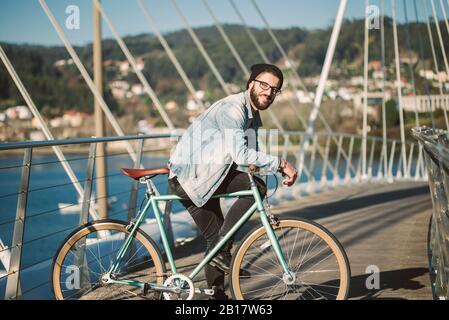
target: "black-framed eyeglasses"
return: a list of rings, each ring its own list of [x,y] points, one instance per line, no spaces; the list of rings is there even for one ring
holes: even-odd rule
[[[269,84],[263,81],[262,81],[255,79],[253,80],[257,82],[258,82],[261,89],[266,90],[271,89],[271,92],[273,92],[273,94],[278,95],[283,91],[277,87],[270,86]]]

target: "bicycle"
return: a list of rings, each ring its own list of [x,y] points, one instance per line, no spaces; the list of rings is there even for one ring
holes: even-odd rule
[[[213,295],[213,288],[195,288],[192,281],[219,250],[256,211],[259,213],[262,225],[249,232],[234,252],[229,273],[230,283],[230,290],[234,299],[293,299],[301,300],[318,299],[346,299],[349,292],[350,268],[347,256],[343,248],[334,235],[318,223],[302,219],[279,219],[269,212],[268,201],[262,200],[253,178],[258,168],[250,165],[248,173],[252,189],[214,196],[219,198],[254,197],[255,202],[229,232],[198,264],[188,276],[178,273],[163,225],[162,215],[158,206],[158,201],[171,201],[181,199],[175,195],[156,195],[151,180],[156,175],[169,173],[169,168],[143,169],[120,169],[124,174],[146,185],[146,203],[143,210],[139,210],[136,218],[128,222],[107,219],[91,222],[78,228],[68,236],[55,255],[52,268],[51,283],[56,299],[121,299],[129,298],[190,300],[197,293]],[[165,261],[156,242],[139,228],[150,206],[153,210],[160,233],[163,248],[171,272],[167,272]]]

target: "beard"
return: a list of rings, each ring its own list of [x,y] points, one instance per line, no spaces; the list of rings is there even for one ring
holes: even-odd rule
[[[273,103],[274,99],[274,95],[259,94],[259,95],[256,93],[254,87],[250,90],[250,96],[251,100],[255,107],[259,110],[265,110]],[[266,101],[264,102],[263,102],[259,99],[262,97],[266,97]]]

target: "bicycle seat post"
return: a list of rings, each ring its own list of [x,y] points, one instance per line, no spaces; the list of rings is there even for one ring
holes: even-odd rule
[[[146,184],[148,193],[148,195],[152,195],[154,194],[154,190],[150,182],[150,179],[147,177],[143,177],[141,178],[140,179],[140,183],[145,184]]]

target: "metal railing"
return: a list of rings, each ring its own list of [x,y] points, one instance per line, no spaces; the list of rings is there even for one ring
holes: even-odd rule
[[[163,134],[137,135],[118,137],[93,138],[46,141],[21,142],[0,144],[0,154],[17,150],[23,150],[23,160],[21,165],[16,164],[0,167],[0,177],[4,171],[13,170],[20,170],[20,183],[18,192],[1,192],[0,201],[17,197],[17,205],[15,218],[4,219],[0,216],[0,263],[4,265],[6,272],[0,275],[0,279],[6,277],[5,299],[20,299],[26,293],[48,284],[49,277],[44,277],[41,282],[23,291],[20,285],[21,270],[36,267],[51,260],[53,255],[41,257],[35,261],[24,263],[24,248],[28,247],[40,250],[39,245],[45,246],[54,239],[58,239],[55,245],[59,245],[61,240],[77,227],[88,222],[92,205],[100,198],[92,197],[93,183],[98,179],[111,179],[122,174],[114,168],[113,173],[109,174],[104,177],[94,177],[94,171],[96,156],[96,147],[98,143],[119,143],[132,140],[136,141],[135,161],[129,160],[127,164],[139,169],[142,164],[142,159],[145,154],[153,152],[161,148],[145,148],[145,141],[160,139],[169,139],[163,143],[163,149],[169,149],[173,141],[180,136],[177,132]],[[85,174],[84,179],[78,180],[35,187],[31,187],[31,174],[33,168],[44,168],[39,171],[46,171],[45,167],[62,163],[58,159],[47,161],[37,161],[33,159],[33,153],[41,154],[43,149],[56,146],[67,147],[72,145],[84,146],[84,150],[88,150],[88,156],[77,156],[71,159],[66,159],[66,165],[70,166],[77,162],[84,161],[81,167]],[[47,208],[38,212],[27,212],[30,194],[40,198],[39,193],[52,191],[56,197],[64,187],[72,187],[75,183],[84,184],[83,195],[78,204],[69,204],[55,208]],[[79,219],[73,224],[42,234],[25,236],[26,224],[37,219],[48,220],[49,216],[64,210],[74,209],[79,215]],[[129,197],[127,207],[110,214],[108,218],[127,215],[124,219],[132,219],[136,214],[139,186],[137,181],[131,181],[131,188],[125,186],[122,190],[109,194],[107,198],[111,200],[118,197]],[[170,206],[165,206],[164,213],[164,225],[168,228],[167,233],[171,235]],[[10,247],[6,245],[7,241],[1,241],[5,234],[1,234],[10,225],[13,230]],[[121,157],[130,158],[127,151],[121,152],[117,145],[114,152],[108,153],[107,158]],[[156,190],[161,183],[155,183]],[[97,215],[91,215],[92,219],[96,219]],[[33,233],[30,229],[27,234]],[[47,180],[51,183],[52,179]]]
[[[15,187],[0,191],[1,208],[15,206],[11,201],[17,201],[15,216],[10,213],[7,219],[0,215],[0,256],[6,271],[0,278],[6,278],[5,299],[17,299],[48,285],[49,275],[32,284],[24,286],[20,279],[22,271],[33,267],[37,268],[51,260],[58,246],[67,235],[80,225],[96,218],[94,205],[99,198],[92,195],[96,179],[108,179],[111,184],[121,186],[110,192],[108,199],[118,198],[127,205],[109,214],[108,218],[132,219],[135,215],[139,197],[144,199],[144,191],[135,180],[131,182],[122,177],[127,183],[117,182],[121,175],[118,168],[124,166],[138,168],[144,166],[154,166],[143,161],[145,155],[153,156],[157,148],[154,141],[166,140],[163,144],[165,148],[163,158],[168,159],[169,150],[179,138],[181,130],[166,134],[136,135],[121,137],[113,137],[24,142],[0,144],[0,157],[3,153],[20,152],[23,157],[21,163],[15,162],[0,166],[0,178],[5,179],[4,171],[17,171],[15,179]],[[289,200],[305,194],[331,187],[342,186],[368,181],[394,181],[399,179],[420,180],[425,179],[424,170],[420,170],[420,149],[415,142],[405,142],[408,155],[406,171],[402,171],[401,140],[385,140],[375,137],[367,137],[368,162],[367,173],[363,174],[360,155],[363,137],[358,135],[318,132],[311,138],[303,132],[280,132],[275,130],[266,137],[267,152],[289,159],[293,162],[299,158],[300,147],[302,139],[311,139],[310,147],[306,152],[302,179],[294,188],[283,188],[277,194],[278,199]],[[61,165],[61,159],[36,159],[44,148],[49,152],[56,146],[66,148],[76,146],[78,151],[75,156],[65,158],[65,165],[78,167],[76,181],[53,180],[52,176],[45,179],[44,185],[35,185],[33,175],[37,172],[46,172],[48,166]],[[62,189],[75,187],[75,183],[82,184],[83,193],[79,203],[68,203],[61,206],[34,206],[36,199],[40,200],[42,192],[51,192],[53,198],[57,199]],[[109,174],[104,177],[95,177],[94,172],[97,143],[109,143],[107,161],[118,159],[117,167],[111,169]],[[44,224],[63,210],[72,210],[77,214],[76,219],[71,219],[71,223],[60,220],[53,226],[39,233],[30,226],[37,221]],[[165,211],[164,222],[168,234],[173,234],[170,221],[171,203],[161,210]],[[51,250],[46,251],[48,256],[42,255],[33,260],[27,257],[28,252],[40,251],[45,246],[51,246]],[[132,140],[136,142],[134,162],[123,142]],[[161,180],[155,183],[156,188],[167,185]],[[79,150],[81,146],[87,155],[80,155]],[[278,135],[273,139],[273,132]],[[63,172],[62,167],[57,172]]]
[[[428,244],[429,256],[429,266],[431,277],[433,294],[435,299],[449,299],[449,192],[449,137],[447,131],[440,130],[424,127],[419,127],[412,130],[414,137],[418,140],[424,151],[428,177],[429,186],[432,199],[433,211],[429,228]]]

